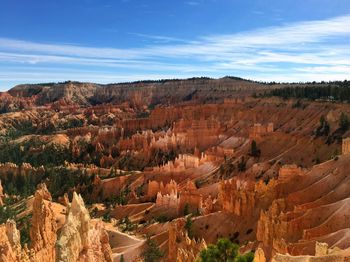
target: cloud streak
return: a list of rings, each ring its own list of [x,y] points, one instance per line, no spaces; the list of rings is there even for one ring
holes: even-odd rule
[[[0,38],[0,69],[7,65],[26,64],[36,67],[44,65],[66,68],[79,65],[89,72],[97,68],[100,73],[105,68],[107,77],[102,77],[104,73],[95,74],[97,82],[102,79],[109,79],[109,74],[114,74],[114,79],[136,80],[135,76],[141,76],[147,78],[167,76],[180,77],[178,76],[196,75],[221,76],[227,74],[247,77],[259,80],[295,81],[312,80],[325,80],[344,79],[350,75],[350,48],[348,44],[350,39],[350,14],[325,20],[309,21],[264,28],[257,30],[224,35],[210,35],[187,40],[166,36],[158,36],[142,34],[134,34],[137,36],[151,39],[157,41],[153,45],[140,48],[112,48],[92,47],[64,44],[48,44],[4,38]],[[24,79],[21,75],[11,74],[5,79],[16,78]],[[52,77],[57,76],[52,68]],[[118,73],[115,69],[124,71]],[[3,72],[2,78],[6,77]]]

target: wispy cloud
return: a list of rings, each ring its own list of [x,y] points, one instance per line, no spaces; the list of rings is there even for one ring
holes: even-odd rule
[[[184,42],[182,43],[188,42],[187,40],[179,38],[167,36],[157,35],[148,34],[138,33],[130,33],[128,34],[143,38],[154,40],[154,42],[161,43],[178,42]]]
[[[67,44],[49,44],[17,40],[13,39],[0,38],[0,70],[7,65],[27,65],[35,68],[43,65],[60,66],[62,69],[80,65],[87,70],[102,70],[107,69],[105,73],[94,74],[97,81],[109,79],[101,76],[114,75],[114,79],[119,79],[132,80],[139,76],[150,78],[154,76],[171,76],[175,77],[195,75],[202,75],[217,76],[229,74],[261,80],[288,80],[292,81],[345,79],[350,76],[350,48],[348,44],[350,39],[350,14],[325,20],[310,21],[288,24],[251,31],[232,34],[203,36],[187,40],[174,37],[132,33],[136,36],[153,40],[153,44],[140,48],[112,48],[90,47]],[[7,77],[17,79],[16,74],[12,74]],[[55,76],[54,69],[51,76]],[[80,72],[80,76],[87,75]],[[118,68],[117,72],[112,68]],[[5,77],[4,72],[1,77]]]

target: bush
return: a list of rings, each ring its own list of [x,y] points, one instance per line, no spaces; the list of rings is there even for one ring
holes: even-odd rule
[[[246,164],[245,159],[243,156],[239,162],[238,161],[237,167],[240,172],[244,172],[246,169]]]
[[[349,120],[347,115],[343,113],[341,113],[339,121],[339,127],[341,131],[346,132],[349,128]]]
[[[193,237],[193,230],[192,226],[193,224],[191,215],[189,216],[187,216],[185,226],[184,226],[187,232],[188,236],[188,237],[192,239]]]
[[[148,236],[147,235],[146,245],[146,249],[142,254],[143,257],[145,262],[155,262],[160,260],[164,255],[164,254],[159,248],[157,243]]]
[[[200,254],[200,261],[205,262],[213,262],[211,261],[220,262],[225,262],[230,261],[241,262],[253,262],[254,258],[254,256],[251,252],[243,255],[239,254],[239,246],[236,244],[225,238],[222,238],[218,240],[216,244],[212,244],[208,245],[208,248],[201,251]]]
[[[330,126],[328,122],[326,120],[324,116],[321,116],[320,119],[320,124],[318,128],[316,130],[316,134],[317,138],[319,136],[328,136],[330,130]]]
[[[261,153],[260,149],[258,149],[257,144],[255,140],[253,140],[251,144],[250,155],[254,157],[259,157]]]

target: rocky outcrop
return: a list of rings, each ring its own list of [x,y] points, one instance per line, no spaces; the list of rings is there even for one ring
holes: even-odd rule
[[[342,153],[343,155],[348,154],[350,153],[350,138],[346,138],[342,140]]]
[[[179,198],[177,194],[178,193],[173,191],[169,194],[162,195],[161,191],[157,193],[156,204],[156,206],[165,208],[166,209],[172,210],[176,212],[176,214],[178,213],[179,205]]]
[[[257,193],[254,189],[254,184],[248,181],[243,181],[237,178],[233,178],[233,179],[221,182],[219,189],[219,201],[222,206],[222,210],[233,213],[239,216],[247,216],[252,215],[255,209],[256,201],[256,197]]]
[[[227,78],[218,79],[200,78],[192,78],[194,79],[179,80],[150,81],[120,84],[99,85],[97,84],[73,82],[69,81],[62,83],[55,84],[19,85],[9,90],[7,94],[9,94],[14,98],[25,100],[34,97],[36,104],[44,104],[56,101],[63,101],[67,104],[77,103],[81,105],[92,104],[90,103],[99,104],[113,102],[119,104],[126,102],[135,107],[140,107],[146,104],[157,103],[170,103],[194,100],[206,101],[210,96],[211,100],[223,100],[229,97],[239,97],[246,96],[257,90],[269,88],[268,86],[241,79]],[[215,91],[220,90],[220,92]]]
[[[154,166],[153,171],[158,172],[180,172],[190,168],[197,168],[200,164],[200,158],[197,157],[192,155],[184,154],[185,155],[180,154],[174,161],[169,161],[165,164],[159,167],[155,167]]]
[[[6,222],[6,224],[0,226],[0,251],[1,257],[0,261],[14,261],[47,262],[55,262],[55,247],[57,227],[54,214],[52,209],[51,196],[47,189],[45,184],[40,184],[34,196],[30,232],[30,241],[31,239],[30,249],[28,249],[26,245],[23,248],[20,243],[20,232],[17,230],[15,222],[10,220]],[[5,233],[1,233],[2,229]]]
[[[51,205],[52,205],[50,201],[52,200],[51,195],[47,189],[45,184],[41,184],[36,192],[34,197],[33,208],[33,214],[31,222],[30,232],[31,246],[34,261],[51,262],[55,262],[55,245],[57,236],[56,235],[57,227],[54,214]]]
[[[14,163],[6,162],[8,163],[0,163],[0,177],[6,177],[9,173],[14,175],[15,176],[28,176],[32,174],[42,175],[44,172],[45,171],[43,166],[39,167],[33,167],[28,163],[22,163],[21,165],[17,165]]]
[[[177,195],[178,187],[177,183],[173,180],[169,181],[171,182],[165,184],[165,187],[163,182],[151,181],[148,182],[147,195],[147,197],[153,197],[157,195],[159,191],[162,195],[170,194],[169,195],[173,192]]]
[[[74,192],[72,202],[70,206],[66,220],[66,222],[62,228],[61,232],[56,245],[57,261],[65,262],[74,261],[112,261],[111,255],[112,251],[109,245],[108,235],[104,228],[102,221],[92,221],[89,214],[84,205],[83,199]]]
[[[204,240],[198,241],[189,238],[187,233],[184,228],[185,223],[185,219],[177,219],[170,224],[169,228],[168,251],[169,249],[168,257],[168,261],[173,262],[177,261],[182,262],[190,262],[195,261],[197,257],[201,250],[207,248],[206,244]]]
[[[256,139],[261,138],[261,136],[265,135],[274,131],[274,124],[272,123],[268,123],[267,125],[263,125],[259,123],[255,123],[253,127],[252,127],[250,131],[249,136],[252,139]]]
[[[293,256],[286,254],[277,254],[270,260],[273,262],[346,262],[350,261],[350,248],[343,250],[338,248],[330,249],[326,243],[322,243],[316,242],[315,247],[316,252],[315,255]],[[255,253],[254,262],[266,262],[263,250],[259,247]]]
[[[270,257],[277,253],[285,254],[287,253],[295,256],[308,255],[316,255],[315,243],[321,241],[329,244],[331,248],[337,247],[345,249],[350,247],[349,228],[349,212],[350,208],[349,195],[349,186],[348,167],[349,155],[341,156],[337,161],[329,161],[319,165],[314,166],[309,172],[301,176],[296,175],[299,171],[294,167],[286,167],[286,171],[293,171],[295,175],[287,173],[281,177],[284,182],[286,177],[293,176],[284,186],[291,191],[289,193],[274,200],[268,210],[261,212],[257,228],[257,239],[264,248],[266,257]],[[304,177],[300,181],[298,177]]]
[[[9,220],[4,224],[0,225],[0,262],[28,262],[30,261],[27,254],[27,250],[22,250],[20,242],[20,231],[16,228],[16,224],[14,220]]]
[[[254,258],[254,262],[266,262],[266,260],[264,252],[261,248],[259,248],[255,251]]]
[[[183,214],[186,208],[187,210],[188,208],[187,212],[196,213],[198,213],[202,211],[203,205],[203,195],[198,192],[196,187],[194,183],[192,181],[188,181],[185,186],[181,191],[179,197],[179,203],[178,212],[179,214]]]
[[[69,205],[69,201],[68,194],[66,193],[62,196],[58,197],[58,202],[64,206],[68,207]]]

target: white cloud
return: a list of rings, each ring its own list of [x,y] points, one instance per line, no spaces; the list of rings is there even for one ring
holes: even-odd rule
[[[0,64],[16,63],[38,65],[58,65],[65,67],[76,65],[82,65],[87,67],[112,68],[117,68],[134,71],[128,76],[123,73],[114,73],[114,79],[120,78],[130,80],[137,75],[147,78],[157,75],[178,77],[182,76],[201,75],[217,76],[228,74],[263,80],[312,80],[323,80],[344,79],[346,75],[350,75],[350,48],[348,44],[350,37],[350,14],[325,20],[301,22],[251,31],[225,35],[213,35],[187,40],[165,36],[141,34],[134,35],[156,40],[160,43],[142,48],[104,48],[90,47],[68,44],[48,44],[10,39],[0,38]],[[103,78],[103,73],[95,74],[97,82]]]

